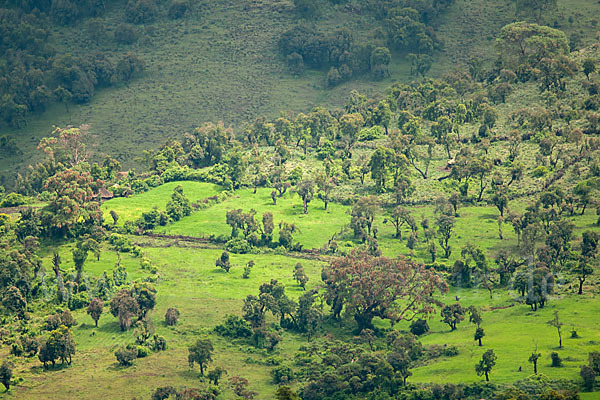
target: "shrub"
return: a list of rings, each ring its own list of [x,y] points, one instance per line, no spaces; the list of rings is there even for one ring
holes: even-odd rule
[[[134,346],[129,345],[127,346],[122,346],[115,352],[115,356],[119,364],[123,366],[128,366],[132,365],[134,360],[138,357],[138,349]]]
[[[422,319],[418,319],[414,321],[413,321],[410,326],[410,332],[417,336],[422,335],[428,332],[429,330],[429,326],[426,320]]]
[[[235,238],[228,241],[225,245],[225,249],[230,252],[236,254],[246,254],[252,252],[252,247],[248,241],[244,239],[240,238]]]
[[[221,336],[225,337],[238,338],[249,338],[252,334],[252,330],[248,322],[242,318],[238,316],[234,315],[227,315],[224,323],[215,327],[215,332]]]
[[[538,178],[544,177],[544,176],[548,175],[550,171],[549,171],[547,167],[543,166],[537,166],[532,172],[532,176]]]
[[[562,360],[557,352],[552,352],[551,354],[551,358],[552,362],[551,367],[563,367]]]
[[[150,353],[150,352],[147,347],[138,345],[136,348],[137,350],[137,358],[142,358],[147,357]]]
[[[170,307],[167,311],[165,315],[165,321],[168,326],[172,326],[176,324],[177,323],[180,316],[180,312],[175,308]]]
[[[26,203],[27,198],[24,196],[20,194],[16,193],[10,193],[4,197],[0,203],[0,207],[15,207],[20,206]]]

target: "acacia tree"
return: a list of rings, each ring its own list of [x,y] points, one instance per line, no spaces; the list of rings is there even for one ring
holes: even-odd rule
[[[349,255],[336,259],[323,269],[322,276],[327,286],[325,295],[328,303],[332,306],[334,316],[339,314],[344,306],[348,312],[352,314],[358,324],[359,332],[366,328],[373,329],[372,318],[377,317],[395,322],[402,320],[411,320],[416,316],[429,314],[434,312],[434,305],[440,305],[432,296],[438,290],[443,293],[447,291],[447,286],[441,277],[432,269],[428,269],[424,266],[403,258],[393,259],[381,256],[377,257],[373,256],[365,249],[351,251]]]
[[[558,313],[558,310],[554,310],[553,317],[553,319],[547,322],[548,324],[549,325],[554,327],[557,329],[557,333],[559,338],[559,348],[562,348],[562,340],[561,329],[564,324],[560,321]]]

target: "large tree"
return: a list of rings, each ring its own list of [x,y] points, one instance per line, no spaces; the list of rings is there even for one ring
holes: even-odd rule
[[[416,316],[429,314],[435,311],[434,305],[440,304],[432,297],[436,291],[447,292],[447,286],[443,280],[434,270],[401,257],[394,259],[383,257],[374,257],[364,250],[355,250],[349,255],[336,259],[323,269],[322,276],[327,286],[326,291],[326,297],[329,304],[335,309],[345,306],[347,311],[353,315],[361,331],[366,328],[373,329],[372,319],[377,317],[395,322],[402,320],[411,320]]]

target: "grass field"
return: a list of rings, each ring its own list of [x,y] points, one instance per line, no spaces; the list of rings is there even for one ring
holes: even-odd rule
[[[231,273],[226,273],[215,267],[214,262],[221,250],[174,247],[162,247],[159,240],[154,248],[145,248],[145,255],[159,267],[162,278],[158,285],[157,307],[152,314],[158,333],[167,339],[168,350],[137,360],[135,366],[125,369],[117,366],[113,354],[118,345],[133,341],[132,332],[120,333],[116,319],[107,313],[101,317],[98,329],[94,328],[92,319],[81,311],[74,314],[79,323],[74,329],[77,351],[72,367],[42,373],[39,362],[32,360],[20,367],[17,375],[24,377],[24,382],[12,390],[11,398],[33,399],[51,395],[55,398],[114,398],[116,392],[123,398],[141,397],[148,398],[153,388],[163,385],[192,386],[198,382],[198,374],[189,370],[186,360],[188,347],[196,338],[209,335],[214,342],[216,351],[213,364],[229,370],[229,376],[238,375],[248,378],[252,389],[260,393],[260,398],[270,398],[276,388],[270,381],[268,366],[249,362],[273,355],[284,360],[289,359],[307,339],[299,335],[282,332],[283,341],[272,355],[240,343],[231,343],[210,333],[228,312],[240,315],[243,298],[249,294],[257,294],[260,283],[276,278],[285,284],[287,293],[294,299],[303,292],[292,279],[293,266],[300,260],[310,278],[307,288],[319,285],[321,263],[274,255],[231,255]],[[493,348],[498,356],[498,363],[491,375],[492,382],[508,383],[528,376],[532,371],[527,359],[536,344],[543,357],[539,365],[540,372],[552,378],[577,379],[579,367],[589,351],[598,349],[600,341],[596,317],[600,311],[599,294],[588,292],[581,297],[567,296],[565,290],[553,298],[545,309],[533,314],[525,304],[516,304],[506,291],[496,292],[491,303],[486,290],[452,290],[442,299],[450,303],[459,295],[464,306],[507,307],[484,313],[482,326],[485,330],[484,347],[480,348],[472,338],[474,326],[465,321],[453,333],[434,316],[430,321],[431,333],[421,338],[423,344],[457,345],[459,356],[439,359],[434,363],[414,369],[411,379],[416,382],[468,382],[480,380],[472,368],[485,349]],[[558,351],[556,330],[546,324],[555,308],[563,321],[563,349]],[[100,264],[92,260],[86,264],[86,271],[94,275],[112,264],[111,253],[103,253]],[[163,316],[168,307],[178,307],[182,316],[177,326],[171,328],[164,325]],[[550,368],[548,358],[551,351],[557,351],[565,361],[565,368]],[[124,262],[131,278],[139,277],[142,273],[133,260]],[[243,266],[251,259],[256,263],[249,280],[241,278]],[[572,326],[578,331],[581,339],[568,339]],[[348,319],[343,330],[351,334],[354,324]],[[233,399],[233,394],[227,389],[220,398]],[[406,329],[408,324],[402,323],[395,328]]]
[[[132,197],[126,198],[114,198],[103,203],[102,208],[105,220],[112,221],[110,215],[110,211],[115,211],[119,217],[118,224],[121,225],[126,221],[134,221],[140,217],[143,212],[147,212],[156,207],[160,210],[164,211],[172,193],[175,187],[182,185],[185,195],[192,203],[197,202],[218,194],[222,189],[218,186],[213,184],[198,182],[186,182],[171,182]]]

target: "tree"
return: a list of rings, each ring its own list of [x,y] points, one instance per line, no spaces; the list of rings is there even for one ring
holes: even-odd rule
[[[534,67],[544,58],[550,58],[561,55],[567,55],[569,51],[568,40],[564,32],[549,27],[523,22],[516,22],[504,26],[496,42],[501,58],[502,64],[505,68],[513,70],[522,65]]]
[[[111,301],[110,305],[111,313],[114,317],[118,317],[121,330],[124,331],[129,329],[132,324],[132,318],[140,314],[140,306],[135,298],[131,295],[130,291],[126,289],[123,289],[117,292]]]
[[[221,367],[217,366],[212,370],[208,372],[207,377],[211,383],[212,382],[214,385],[218,386],[219,381],[222,376],[223,375],[227,373],[227,371]]]
[[[51,355],[51,359],[53,366],[56,359],[60,358],[62,365],[66,363],[70,366],[72,357],[75,353],[75,343],[72,332],[68,327],[62,325],[51,332],[49,337],[42,347],[46,347],[46,351]],[[42,354],[42,349],[40,349],[40,355]],[[40,359],[45,363],[40,356]]]
[[[373,153],[368,164],[370,168],[372,178],[375,182],[377,192],[384,192],[386,187],[386,179],[388,174],[392,167],[395,156],[394,152],[391,149],[383,147],[378,147]]]
[[[391,216],[390,216],[389,220],[392,224],[395,228],[396,234],[395,232],[395,237],[402,240],[401,227],[405,224],[403,223],[408,223],[410,226],[411,219],[414,221],[408,210],[400,206],[396,206],[393,211]],[[387,218],[384,222],[388,221]]]
[[[75,280],[76,283],[79,283],[83,269],[83,267],[88,255],[88,250],[82,244],[82,242],[78,242],[77,246],[72,250],[73,261],[74,261],[76,272],[77,272]]]
[[[595,72],[596,70],[596,66],[594,60],[590,58],[586,58],[583,63],[583,71],[589,81],[589,76],[590,74]]]
[[[456,330],[457,324],[464,320],[467,309],[463,307],[458,303],[450,305],[443,305],[441,312],[442,322],[448,324],[452,331]]]
[[[482,356],[482,361],[481,359],[477,365],[476,363],[475,369],[478,376],[485,375],[487,381],[489,381],[489,374],[494,366],[495,366],[497,357],[492,349],[485,352]]]
[[[576,274],[579,282],[579,286],[578,293],[580,296],[583,292],[583,286],[586,280],[589,275],[593,274],[594,270],[586,261],[585,258],[574,263],[572,268],[572,272]]]
[[[212,359],[212,354],[214,350],[212,343],[210,339],[198,339],[195,344],[194,344],[188,348],[189,353],[188,356],[188,362],[191,368],[193,368],[195,362],[200,366],[201,374],[203,376],[205,367]]]
[[[117,212],[113,210],[110,210],[110,215],[113,220],[113,225],[116,225],[118,221],[119,218]]]
[[[2,304],[8,311],[16,314],[19,319],[25,319],[27,306],[27,302],[21,291],[15,286],[10,286],[6,291],[2,299]]]
[[[305,286],[309,279],[300,263],[298,263],[295,265],[293,277],[303,289],[304,290],[306,289]]]
[[[173,326],[177,323],[180,316],[180,312],[175,308],[171,307],[166,311],[165,317],[165,321],[168,326]]]
[[[389,76],[389,72],[388,67],[391,60],[391,54],[388,48],[384,47],[377,47],[372,51],[370,59],[370,63],[371,71],[373,75],[376,79],[382,79]],[[386,127],[386,134],[387,132],[387,125]]]
[[[502,185],[495,190],[493,195],[491,199],[492,203],[498,208],[501,217],[504,217],[504,212],[507,207],[508,203],[508,199],[507,192],[506,188]]]
[[[6,361],[4,361],[0,367],[0,383],[2,383],[5,387],[7,392],[10,388],[11,382],[13,374],[13,366],[10,362]]]
[[[554,317],[552,320],[548,321],[548,325],[555,327],[557,329],[557,333],[559,338],[559,349],[562,348],[562,343],[561,328],[564,324],[560,322],[558,312],[557,310],[554,310]]]
[[[432,269],[428,269],[424,266],[403,258],[392,259],[384,257],[375,257],[363,249],[352,251],[349,255],[334,260],[323,269],[322,276],[324,281],[327,286],[325,296],[328,304],[332,306],[335,316],[339,316],[343,307],[354,316],[360,332],[365,328],[373,329],[372,320],[376,316],[383,319],[388,319],[394,322],[402,320],[410,320],[419,315],[426,315],[434,312],[434,305],[438,304],[432,296],[436,291],[445,292],[447,287],[442,278]]]
[[[540,355],[542,354],[537,352],[537,347],[536,350],[533,352],[532,353],[529,358],[528,361],[533,364],[534,370],[534,374],[537,374],[537,365],[538,359],[542,356]]]
[[[451,254],[451,247],[449,243],[454,225],[455,222],[454,217],[446,215],[441,215],[436,221],[438,228],[438,232],[439,236],[438,240],[442,248],[445,252],[445,258],[449,258]]]
[[[311,180],[304,180],[297,184],[296,193],[303,199],[304,214],[308,214],[308,205],[314,196],[314,182]]]
[[[71,167],[73,167],[87,160],[89,156],[86,143],[89,132],[89,125],[81,125],[79,128],[71,127],[64,128],[56,127],[52,133],[51,137],[42,138],[37,148],[43,151],[52,161],[63,163]]]
[[[103,312],[103,304],[102,300],[97,297],[94,297],[91,301],[87,308],[87,314],[91,316],[95,323],[96,328],[98,326],[98,322]]]
[[[229,254],[227,251],[223,251],[220,257],[216,261],[216,266],[219,267],[228,273],[231,267],[231,265],[229,259]]]
[[[344,144],[345,150],[347,155],[350,155],[353,146],[358,139],[360,130],[364,125],[364,118],[360,113],[344,114],[339,120],[339,129],[342,136],[342,143]]]
[[[474,340],[478,340],[478,345],[481,346],[482,346],[482,339],[485,335],[484,329],[480,327],[477,327],[474,336]]]
[[[368,235],[370,237],[373,230],[373,223],[376,216],[381,210],[377,196],[371,196],[360,197],[353,206],[351,214],[351,220],[350,224],[354,231],[354,236],[357,238],[362,238],[364,243]],[[365,227],[367,230],[365,233]]]

